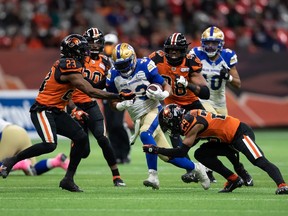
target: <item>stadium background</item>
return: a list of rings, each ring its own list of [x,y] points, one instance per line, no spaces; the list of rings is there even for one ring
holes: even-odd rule
[[[39,86],[52,64],[59,56],[59,44],[62,38],[70,33],[77,33],[82,34],[88,27],[98,27],[105,33],[117,33],[121,42],[127,42],[133,45],[139,57],[146,56],[154,50],[161,49],[167,36],[174,32],[183,32],[190,43],[190,48],[200,45],[201,32],[210,25],[215,25],[222,29],[225,34],[225,46],[235,50],[238,56],[239,63],[237,67],[242,81],[242,88],[238,91],[234,91],[229,88],[227,92],[228,106],[229,113],[248,123],[255,128],[288,127],[288,73],[287,60],[288,38],[288,2],[284,0],[241,0],[237,1],[229,0],[145,0],[139,1],[133,0],[125,1],[107,0],[103,1],[83,0],[1,0],[0,5],[0,116],[32,131],[28,109]],[[129,125],[133,126],[127,114],[126,119]]]

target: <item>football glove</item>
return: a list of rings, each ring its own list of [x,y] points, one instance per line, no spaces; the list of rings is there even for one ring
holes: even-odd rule
[[[142,149],[143,147],[143,152],[145,152],[151,154],[158,154],[158,147],[154,145],[150,144],[146,145],[143,145]]]
[[[134,94],[136,93],[130,92],[120,92],[119,94],[119,98],[122,100],[130,100],[134,99],[136,95]]]
[[[229,79],[231,75],[230,76],[229,71],[226,67],[222,66],[222,69],[220,71],[220,77],[225,80],[229,80]]]
[[[151,99],[156,100],[163,100],[169,96],[169,92],[167,91],[153,91],[149,89],[147,90],[146,91],[146,96]]]
[[[177,84],[181,84],[186,88],[188,86],[188,82],[186,78],[183,76],[179,76],[181,77],[177,77],[176,80]]]
[[[131,106],[134,102],[134,100],[127,100],[120,102],[116,104],[116,108],[118,111],[122,111],[127,108]]]
[[[89,117],[88,113],[87,113],[81,109],[77,107],[75,107],[71,112],[71,117],[77,120],[77,121],[84,122],[88,120],[89,118]]]

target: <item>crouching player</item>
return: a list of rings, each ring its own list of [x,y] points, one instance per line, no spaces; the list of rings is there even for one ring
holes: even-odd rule
[[[276,194],[288,194],[288,187],[284,180],[280,171],[277,166],[268,161],[263,152],[255,142],[255,137],[254,133],[250,127],[238,119],[231,116],[218,115],[200,109],[192,110],[186,113],[184,109],[175,104],[169,104],[160,111],[159,116],[159,122],[162,130],[180,134],[184,136],[183,145],[179,148],[168,149],[166,148],[162,148],[152,145],[144,145],[143,148],[144,152],[164,155],[172,157],[182,157],[186,155],[192,146],[196,145],[197,141],[200,139],[207,139],[211,138],[216,139],[220,142],[226,143],[236,150],[244,154],[251,163],[266,172],[273,180],[277,186]],[[194,156],[197,160],[207,167],[223,176],[227,181],[223,189],[218,192],[231,192],[238,187],[243,186],[243,180],[236,174],[227,168],[217,157],[217,153],[210,150],[204,146],[197,149]],[[216,141],[214,145],[218,145]]]

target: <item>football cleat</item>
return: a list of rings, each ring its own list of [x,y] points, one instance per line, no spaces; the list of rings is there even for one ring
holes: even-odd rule
[[[239,167],[237,170],[235,170],[237,174],[241,177],[246,187],[247,186],[253,186],[254,184],[253,180],[251,176],[247,171],[247,169],[246,171],[241,163],[240,169]]]
[[[29,176],[33,176],[37,175],[36,171],[34,167],[31,163],[31,160],[29,159],[26,159],[22,160],[18,162],[13,166],[12,170],[22,170],[25,174],[25,175]]]
[[[194,174],[191,170],[191,172],[188,172],[182,175],[181,178],[183,182],[188,183],[194,182],[197,183],[200,181],[196,178],[195,173]]]
[[[70,161],[64,153],[60,153],[55,157],[56,163],[54,164],[58,167],[61,167],[62,169],[67,170],[68,166]]]
[[[288,194],[288,186],[284,183],[282,184],[280,184],[275,192],[276,195],[279,195]]]
[[[71,192],[83,192],[83,190],[82,190],[76,185],[72,179],[69,179],[65,177],[60,181],[59,187],[61,187],[63,189],[67,190]]]
[[[113,180],[114,186],[119,187],[125,187],[126,185],[122,179],[121,178],[117,178]]]
[[[147,179],[143,181],[143,185],[147,187],[152,187],[153,190],[158,190],[159,188],[160,183],[159,185],[159,183],[158,174],[156,170],[154,170],[150,169],[148,173],[149,173],[149,175]]]
[[[231,192],[238,187],[242,187],[243,183],[244,184],[243,180],[239,177],[234,181],[232,181],[228,180],[225,184],[223,189],[218,192],[221,193],[226,193]]]
[[[205,167],[200,163],[197,163],[194,170],[191,172],[195,174],[196,179],[198,179],[202,187],[206,190],[208,190],[210,187],[210,180],[207,175]]]
[[[11,170],[16,163],[17,162],[15,157],[9,157],[11,158],[7,158],[2,161],[2,165],[0,167],[0,171],[1,175],[3,178],[7,178],[7,177],[9,174]]]

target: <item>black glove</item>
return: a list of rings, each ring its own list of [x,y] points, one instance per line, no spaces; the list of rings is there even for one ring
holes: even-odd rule
[[[228,69],[223,66],[222,65],[222,69],[220,71],[220,76],[222,79],[229,80],[230,76],[229,71],[229,69]]]
[[[158,154],[158,147],[154,145],[150,144],[146,145],[143,145],[143,152],[145,152],[151,154]]]
[[[134,99],[136,95],[134,94],[136,93],[130,92],[120,92],[119,94],[119,98],[122,100],[130,100]]]

